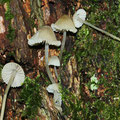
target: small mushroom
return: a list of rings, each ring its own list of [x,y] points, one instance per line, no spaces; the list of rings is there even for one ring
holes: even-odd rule
[[[1,116],[0,120],[3,120],[5,108],[6,100],[8,92],[10,88],[10,86],[13,87],[17,87],[21,86],[25,79],[25,75],[23,70],[21,66],[16,63],[12,62],[11,62],[9,63],[8,63],[3,67],[2,72],[2,78],[5,83],[8,84],[6,88],[2,104],[1,115]]]
[[[52,84],[51,84],[46,88],[49,93],[53,93],[54,94],[54,98],[53,98],[55,106],[61,113],[62,111],[61,105],[62,103],[62,96],[59,90],[59,85],[56,83]]]
[[[47,26],[45,26],[41,27],[28,41],[28,44],[31,46],[33,46],[41,44],[43,42],[45,42],[45,57],[46,67],[47,73],[52,83],[55,83],[55,81],[54,81],[51,73],[49,69],[48,63],[48,59],[49,53],[48,54],[49,49],[49,45],[51,45],[60,46],[61,44],[61,42],[59,41],[57,41],[56,37],[51,27]]]
[[[63,15],[63,16],[59,18],[55,24],[51,24],[51,26],[53,30],[54,31],[59,32],[63,31],[63,38],[61,46],[61,47],[59,58],[61,62],[62,54],[64,49],[66,38],[66,32],[69,31],[75,33],[77,32],[77,29],[76,29],[74,24],[71,18],[67,15]]]
[[[56,67],[59,67],[60,65],[60,61],[58,57],[56,56],[52,56],[49,61],[48,65],[50,66],[50,65],[54,66],[55,76],[56,74],[57,79],[59,79]]]
[[[73,16],[73,21],[75,25],[76,29],[77,28],[81,27],[83,23],[101,32],[108,36],[110,36],[110,37],[119,41],[120,41],[120,38],[113,35],[95,26],[90,23],[89,24],[86,20],[85,22],[86,12],[84,9],[80,9],[76,11]]]
[[[60,66],[60,62],[58,57],[56,56],[52,56],[49,60],[48,66],[49,65],[51,65],[59,67]]]

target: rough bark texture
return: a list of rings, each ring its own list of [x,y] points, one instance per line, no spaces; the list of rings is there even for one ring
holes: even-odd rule
[[[44,70],[45,65],[41,62],[41,58],[44,57],[44,46],[40,46],[39,49],[35,48],[30,48],[27,43],[27,37],[29,37],[28,34],[33,35],[34,33],[34,29],[38,29],[43,25],[51,25],[51,23],[55,23],[56,22],[58,18],[64,14],[68,14],[71,15],[71,7],[74,2],[73,0],[37,0],[31,1],[33,0],[27,0],[24,2],[21,0],[11,0],[10,4],[11,6],[11,12],[13,13],[14,17],[12,20],[12,27],[14,27],[15,31],[15,38],[13,42],[11,44],[9,41],[6,37],[7,32],[3,33],[4,34],[0,34],[0,63],[4,64],[9,61],[11,60],[11,58],[10,53],[13,52],[14,54],[13,56],[15,61],[22,65],[25,71],[26,75],[28,75],[29,77],[33,77],[33,74],[30,76],[30,73],[35,73],[38,74],[36,71],[38,71],[38,66],[39,66],[41,70]],[[68,72],[68,75],[70,79],[65,79],[68,81],[63,81],[63,85],[65,85],[69,88],[70,88],[75,94],[77,90],[77,95],[79,95],[79,88],[80,80],[78,76],[77,71],[76,62],[74,56],[73,56],[68,63],[67,67],[66,68]],[[44,120],[53,120],[64,119],[58,116],[58,111],[54,109],[53,103],[53,99],[49,96],[48,98],[48,94],[45,89],[43,92],[44,103],[44,107],[43,108],[39,110],[38,116]],[[5,19],[4,14],[5,16],[5,10],[3,6],[4,5],[0,5],[0,16],[3,16],[4,20],[4,24],[7,31],[8,23]],[[68,36],[69,40],[68,39],[65,45],[70,46],[65,49],[69,51],[73,44],[73,38]],[[58,55],[59,51],[54,48],[51,48],[49,52],[50,52],[51,55]],[[33,27],[30,23],[30,14],[34,22],[34,23],[36,27]],[[62,35],[56,33],[57,38],[62,41]],[[29,8],[31,3],[31,9]]]
[[[45,25],[51,25],[51,23],[55,23],[58,18],[64,14],[68,14],[70,10],[69,8],[71,1],[67,1],[61,0],[62,1],[53,0],[47,1],[49,0],[41,0],[43,1],[36,0],[32,1],[31,4],[32,7],[30,8],[30,1],[28,0],[26,0],[26,3],[20,0],[11,0],[10,4],[11,6],[11,11],[14,16],[14,17],[11,22],[12,24],[12,26],[15,30],[15,38],[13,42],[11,44],[9,41],[6,37],[6,36],[8,29],[8,21],[6,21],[4,16],[5,14],[5,10],[3,5],[0,6],[0,15],[3,16],[4,20],[4,24],[6,29],[6,32],[2,34],[0,34],[0,54],[1,52],[0,59],[1,63],[5,63],[5,59],[8,63],[9,59],[10,52],[13,52],[14,54],[14,59],[18,62],[24,65],[25,68],[33,68],[33,66],[37,66],[38,64],[38,58],[37,60],[38,54],[36,49],[32,49],[28,46],[27,41],[27,36],[29,33],[34,34],[33,31],[32,25],[30,22],[30,14],[29,12],[32,12],[31,15],[33,17],[34,23],[37,27],[38,30],[40,26]],[[58,39],[60,39],[61,41],[62,37],[61,36],[57,35]],[[30,9],[32,10],[30,11],[29,9]],[[37,2],[39,1],[40,3]]]

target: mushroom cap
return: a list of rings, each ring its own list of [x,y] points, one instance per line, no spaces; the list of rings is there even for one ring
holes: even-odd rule
[[[52,83],[54,84],[51,84],[46,88],[49,93],[52,93],[59,92],[59,87],[57,83]]]
[[[69,31],[75,33],[77,32],[77,29],[76,29],[74,24],[71,18],[67,15],[63,15],[63,16],[59,18],[55,24],[51,24],[51,26],[54,32],[55,31],[57,32],[62,31]]]
[[[85,21],[86,15],[86,11],[84,9],[80,9],[76,11],[73,16],[73,21],[75,25],[76,28],[78,28],[82,26],[83,24],[83,22],[79,21],[78,17],[79,18],[80,18]]]
[[[56,37],[51,27],[47,26],[43,26],[28,40],[28,44],[31,46],[37,45],[43,42],[45,42],[49,44],[50,45],[60,46],[61,44],[61,42],[59,41],[57,41]]]
[[[58,57],[56,56],[52,56],[49,61],[48,65],[59,66],[60,66],[60,61]]]
[[[54,95],[54,99],[53,97],[55,106],[59,111],[63,112],[62,111],[61,105],[62,103],[62,96],[59,90],[59,86],[58,83],[53,83],[55,84],[51,84],[47,87],[47,91],[50,93],[53,93]]]
[[[25,79],[25,75],[23,70],[21,66],[16,63],[12,62],[5,64],[2,70],[2,78],[5,83],[8,84],[9,80],[10,80],[11,76],[15,71],[16,73],[16,74],[13,82],[11,86],[13,87],[17,87],[21,86]]]

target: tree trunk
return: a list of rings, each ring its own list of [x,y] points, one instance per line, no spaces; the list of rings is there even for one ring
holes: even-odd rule
[[[14,16],[12,20],[10,21],[6,20],[5,17],[5,3],[4,5],[0,5],[0,16],[4,17],[4,21],[3,23],[5,27],[5,31],[4,33],[0,33],[0,63],[4,65],[6,63],[12,60],[13,60],[18,63],[24,68],[26,75],[32,78],[37,75],[39,74],[39,70],[46,72],[45,69],[44,63],[42,63],[41,58],[44,57],[44,46],[31,48],[28,44],[28,38],[34,34],[36,30],[37,30],[41,27],[39,26],[47,25],[51,25],[51,23],[55,23],[56,22],[58,18],[64,14],[69,14],[69,15],[73,14],[71,9],[73,4],[75,4],[75,1],[71,0],[22,0],[11,0],[10,3],[11,12]],[[74,56],[72,56],[67,65],[66,68],[68,72],[70,79],[67,79],[67,82],[63,80],[62,82],[64,87],[65,86],[70,89],[70,87],[75,94],[77,90],[77,95],[79,95],[79,90],[80,80],[78,76],[76,64]],[[53,120],[64,119],[60,117],[59,118],[58,113],[55,109],[51,108],[48,104],[50,100],[49,96],[44,87],[43,94],[43,98],[44,108],[40,109],[39,110],[38,116],[44,120]],[[8,33],[8,27],[10,23],[15,30],[15,37],[13,41],[11,43],[10,41],[6,36]],[[73,39],[74,38],[69,35],[68,36],[69,40],[65,43],[69,46],[66,50],[69,51],[73,44]],[[59,51],[54,48],[50,48],[50,55],[59,55]],[[56,33],[57,39],[62,40],[62,35]],[[15,119],[14,116],[13,119]],[[44,115],[43,113],[44,110]]]

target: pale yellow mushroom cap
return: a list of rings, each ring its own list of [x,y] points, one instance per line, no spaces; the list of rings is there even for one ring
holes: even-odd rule
[[[62,31],[69,31],[75,33],[77,32],[77,29],[76,29],[74,24],[71,18],[67,15],[63,15],[63,16],[59,18],[55,24],[51,24],[51,26],[54,32],[55,31],[57,32]]]
[[[49,61],[48,65],[59,66],[60,66],[60,61],[58,57],[56,56],[52,56],[49,60]]]
[[[8,84],[9,81],[13,73],[16,72],[16,74],[13,82],[11,86],[12,87],[17,87],[21,86],[25,79],[25,75],[23,70],[21,66],[16,63],[12,62],[6,64],[5,65],[2,70],[2,78],[5,83]]]
[[[43,42],[45,42],[49,44],[50,45],[60,46],[61,44],[61,42],[59,41],[57,41],[56,37],[51,27],[47,26],[45,26],[41,27],[28,41],[28,44],[31,46],[37,45]]]

